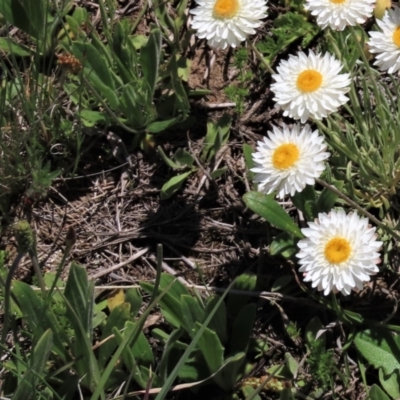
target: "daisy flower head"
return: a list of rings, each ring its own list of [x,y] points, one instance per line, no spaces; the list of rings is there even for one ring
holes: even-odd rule
[[[324,142],[324,138],[320,136],[318,130],[312,131],[309,125],[305,125],[301,130],[299,123],[290,128],[284,124],[282,130],[273,125],[273,132],[268,132],[270,137],[258,142],[257,151],[252,155],[255,167],[250,170],[255,173],[254,181],[258,183],[258,190],[267,194],[276,192],[278,197],[282,199],[289,194],[293,196],[296,192],[300,192],[304,189],[306,185],[313,185],[325,168],[324,161],[331,155],[326,150],[327,146]]]
[[[350,73],[340,74],[343,65],[331,55],[327,53],[323,56],[310,51],[308,57],[305,53],[301,52],[296,56],[290,55],[288,60],[283,60],[277,68],[278,74],[272,75],[276,82],[271,85],[271,89],[275,94],[274,100],[280,108],[284,111],[283,115],[298,119],[303,123],[310,117],[320,120],[329,114],[336,111],[342,105],[346,103],[348,99],[345,95],[350,89]]]
[[[267,16],[267,9],[266,0],[196,0],[199,6],[191,11],[194,16],[191,24],[193,29],[197,30],[196,35],[200,38],[204,38],[208,40],[209,45],[217,49],[226,49],[228,46],[235,47],[241,42],[245,40],[247,36],[255,33],[255,29],[262,25],[261,19]]]
[[[343,210],[338,211],[332,211],[328,214],[320,213],[316,221],[308,223],[309,227],[301,230],[305,237],[298,242],[300,251],[297,255],[301,266],[299,271],[305,273],[304,281],[312,283],[312,287],[316,287],[327,296],[332,290],[335,292],[339,291],[348,296],[353,288],[363,289],[363,282],[370,280],[370,275],[376,274],[379,270],[376,264],[380,263],[379,252],[382,242],[376,240],[375,228],[371,228],[368,224],[368,219],[359,217],[356,212],[347,214]]]
[[[372,16],[374,10],[375,0],[306,0],[305,9],[311,12],[312,15],[316,17],[316,23],[324,29],[328,26],[335,30],[343,31],[346,26],[353,26],[364,23],[369,18]]]
[[[382,31],[373,31],[369,32],[370,39],[368,42],[370,53],[377,53],[376,60],[374,65],[378,66],[380,70],[386,70],[390,73],[394,73],[400,69],[400,9],[396,7],[387,11],[386,12],[382,20],[377,19],[376,22]]]

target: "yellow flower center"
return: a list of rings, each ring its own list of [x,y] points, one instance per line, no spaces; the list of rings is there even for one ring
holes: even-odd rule
[[[287,169],[293,166],[299,158],[300,153],[299,149],[296,145],[291,143],[287,143],[280,146],[273,152],[272,162],[275,168],[283,170]]]
[[[331,3],[336,4],[341,4],[347,1],[348,0],[330,0]]]
[[[302,92],[306,93],[315,91],[321,87],[323,79],[323,77],[321,73],[315,70],[311,69],[301,72],[298,77],[296,84],[297,84],[297,88]]]
[[[393,33],[392,39],[395,45],[399,47],[400,47],[400,26],[398,26]]]
[[[332,264],[339,264],[347,261],[350,256],[351,250],[351,246],[348,240],[344,238],[340,237],[334,237],[325,245],[324,254],[327,261]]]
[[[239,0],[216,0],[213,10],[213,17],[217,19],[229,19],[235,17],[239,10]]]

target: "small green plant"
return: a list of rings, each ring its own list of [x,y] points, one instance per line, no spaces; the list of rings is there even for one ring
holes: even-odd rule
[[[334,371],[335,361],[333,355],[333,351],[326,350],[324,344],[320,341],[316,341],[310,344],[310,353],[307,359],[308,366],[309,366],[312,379],[316,381],[319,386],[320,387],[325,390],[329,388],[333,387],[333,379],[332,372]]]
[[[254,75],[250,69],[246,69],[248,62],[248,52],[247,48],[240,48],[234,53],[234,57],[233,64],[238,71],[237,83],[231,84],[226,88],[224,89],[226,94],[231,101],[236,103],[235,109],[238,114],[242,114],[244,110],[245,106],[245,101],[250,92],[249,85]]]

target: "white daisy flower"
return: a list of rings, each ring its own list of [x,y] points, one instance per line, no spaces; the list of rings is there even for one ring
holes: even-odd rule
[[[312,15],[316,17],[317,24],[323,28],[330,26],[332,29],[342,31],[347,26],[353,26],[364,23],[369,18],[372,16],[374,10],[375,0],[306,0],[305,9],[311,12]]]
[[[343,66],[340,61],[336,60],[333,56],[327,53],[323,56],[310,51],[307,57],[305,53],[301,52],[296,56],[290,55],[288,60],[283,60],[277,68],[278,74],[272,75],[276,82],[271,85],[271,89],[275,94],[274,100],[284,111],[283,115],[298,119],[303,123],[310,117],[320,120],[329,114],[336,111],[342,105],[346,103],[348,99],[345,95],[350,89],[350,73],[339,74]]]
[[[199,6],[191,11],[194,16],[191,24],[199,38],[206,38],[210,46],[219,49],[225,49],[229,46],[236,47],[241,42],[245,40],[248,35],[255,33],[255,29],[262,25],[261,19],[265,18],[267,9],[266,0],[196,0]]]
[[[376,265],[380,262],[379,253],[382,243],[376,240],[375,228],[369,227],[367,218],[361,218],[355,213],[346,214],[343,210],[338,211],[332,211],[328,214],[320,213],[316,222],[308,222],[309,228],[303,228],[302,232],[306,237],[297,243],[301,251],[297,254],[301,266],[299,271],[305,273],[304,281],[312,282],[312,286],[324,291],[324,295],[328,295],[332,291],[339,291],[346,295],[350,294],[352,288],[363,289],[363,282],[370,280],[370,275],[376,274],[379,270]]]
[[[269,194],[276,191],[279,198],[282,199],[289,194],[293,196],[296,192],[300,192],[304,189],[306,185],[313,185],[315,181],[325,169],[324,161],[331,155],[325,151],[327,146],[324,142],[324,138],[320,136],[318,130],[312,132],[310,126],[306,125],[301,129],[299,123],[290,128],[284,124],[283,131],[273,125],[273,132],[268,132],[269,138],[264,137],[264,141],[258,141],[257,152],[253,153],[253,159],[256,166],[250,170],[256,173],[254,181],[258,183],[258,190],[265,193]]]
[[[400,69],[400,9],[396,6],[395,8],[387,11],[386,12],[382,20],[377,19],[376,22],[381,29],[381,32],[373,31],[369,32],[370,37],[371,37],[368,43],[370,53],[377,53],[376,60],[374,65],[378,66],[380,70],[386,70],[390,73],[394,73]]]

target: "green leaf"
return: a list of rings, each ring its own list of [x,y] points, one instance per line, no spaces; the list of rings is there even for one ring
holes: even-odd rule
[[[315,190],[313,186],[307,185],[302,192],[296,192],[294,196],[291,197],[294,205],[303,212],[305,216],[308,221],[313,221],[317,217],[318,213],[316,202],[316,194]]]
[[[231,316],[237,316],[240,312],[241,308],[245,306],[252,297],[241,294],[230,293],[228,299],[227,305],[228,315]],[[237,290],[250,292],[256,290],[257,278],[256,274],[246,273],[241,274],[243,275],[238,276],[234,282],[233,289]]]
[[[97,111],[85,110],[85,109],[80,112],[80,117],[82,121],[83,124],[87,127],[92,127],[96,125],[102,123],[103,125],[106,121],[105,115],[102,113]]]
[[[151,99],[153,96],[158,76],[159,65],[160,61],[161,43],[161,29],[152,27],[149,37],[148,41],[146,45],[142,46],[140,53],[140,65],[141,65],[144,77],[148,85],[150,97]]]
[[[271,287],[271,292],[281,292],[283,288],[292,283],[294,278],[293,277],[292,275],[284,275],[275,280]]]
[[[368,399],[371,400],[390,400],[390,399],[380,387],[375,384],[373,385],[372,385],[369,391]]]
[[[365,359],[376,368],[382,368],[385,375],[390,375],[395,370],[400,368],[400,335],[392,336],[388,331],[379,329],[367,330],[357,333],[354,340],[357,348]]]
[[[400,370],[397,370],[393,371],[393,373],[389,375],[385,375],[382,368],[380,368],[379,371],[379,379],[380,383],[384,389],[391,397],[395,399],[399,399],[400,397]]]
[[[249,145],[245,143],[244,145],[243,143],[243,152],[245,160],[247,173],[248,175],[249,180],[253,180],[255,174],[254,173],[250,171],[255,166],[252,155],[254,151],[252,147]]]
[[[224,114],[216,123],[210,122],[207,125],[207,133],[204,141],[204,145],[201,157],[204,160],[211,160],[216,154],[223,144],[225,144],[229,138],[229,133],[232,121],[232,117],[228,114]]]
[[[215,372],[222,366],[224,359],[223,360],[224,349],[216,333],[212,331],[208,328],[205,328],[204,332],[200,337],[198,341],[198,346],[204,358],[211,373]],[[196,322],[193,327],[197,333],[202,325]]]
[[[182,116],[178,116],[171,119],[166,120],[162,121],[158,121],[150,123],[146,128],[148,132],[153,133],[159,133],[164,131],[165,130],[178,123],[182,120]]]
[[[139,364],[139,365],[143,366],[150,367],[154,360],[153,353],[151,347],[148,342],[143,332],[140,332],[135,342],[131,346],[131,351],[133,355]],[[127,321],[126,325],[131,324],[133,325],[132,330],[133,331],[138,323],[130,322],[132,321]]]
[[[189,171],[182,174],[173,177],[168,181],[165,183],[161,189],[161,196],[160,196],[162,200],[165,200],[169,198],[176,192],[181,188],[185,181],[189,176],[192,172],[193,171]]]
[[[227,339],[227,323],[226,308],[225,303],[222,303],[215,313],[212,319],[209,324],[209,328],[217,333],[220,340],[223,345]],[[212,295],[207,298],[206,302],[205,315],[209,315],[216,305],[220,298],[218,295]]]
[[[55,333],[54,338],[54,350],[65,363],[69,357],[63,341],[66,340],[64,331],[62,331],[49,307],[44,303],[42,298],[28,285],[20,281],[15,281],[13,284],[13,288],[12,292],[16,299],[25,321],[33,333],[35,339],[42,336],[48,328]]]
[[[92,290],[89,284],[86,269],[73,262],[70,269],[65,289],[65,297],[68,301],[76,314],[88,338],[91,338],[92,331],[93,302],[94,303]]]
[[[285,362],[293,378],[296,379],[299,367],[299,365],[298,363],[290,353],[285,353]]]
[[[191,61],[187,58],[177,54],[176,56],[177,58],[177,64],[178,68],[177,73],[179,78],[186,82],[188,81],[190,75],[190,71]]]
[[[125,302],[128,302],[131,306],[131,313],[133,317],[136,316],[142,306],[143,302],[143,300],[140,292],[139,289],[135,288],[130,288],[132,289],[127,289],[125,293]]]
[[[266,195],[260,192],[256,192],[252,191],[247,193],[242,197],[247,207],[248,207],[254,212],[262,217],[276,227],[299,238],[303,238],[303,235],[298,227],[284,210],[274,199],[274,195]]]
[[[53,348],[53,336],[52,332],[49,328],[43,334],[34,347],[31,358],[31,365],[24,375],[22,380],[19,384],[16,391],[13,396],[13,399],[18,400],[24,400],[32,398],[32,394],[36,392],[35,386],[39,376],[43,375],[43,372],[45,372],[46,364]]]
[[[336,194],[327,188],[324,188],[319,197],[317,203],[318,212],[323,212],[328,213],[334,206],[338,197]],[[337,181],[333,183],[333,185],[340,190],[343,188],[343,181]]]
[[[253,329],[256,313],[256,305],[253,303],[246,305],[242,307],[236,318],[233,326],[231,339],[230,344],[230,353],[235,354],[242,352],[247,353],[248,348],[250,339]]]
[[[73,350],[76,360],[75,367],[82,380],[82,384],[93,391],[97,386],[100,379],[100,375],[97,360],[92,349],[93,323],[94,291],[94,282],[88,282],[86,269],[73,262],[70,269],[63,297],[67,307],[66,315],[73,327],[76,337]]]
[[[191,295],[181,295],[182,317],[187,321],[185,326],[189,328],[188,332],[190,336],[194,336],[196,332],[194,330],[194,326],[196,322],[201,323],[203,322],[205,315],[204,310],[200,307],[199,303],[196,298]]]
[[[112,335],[112,331],[114,327],[117,329],[122,329],[130,317],[130,304],[126,303],[122,303],[114,308],[111,312],[102,331],[101,340],[102,341]],[[99,350],[98,361],[99,368],[101,371],[106,364],[116,348],[117,344],[115,338],[111,338],[103,343]]]
[[[325,350],[326,342],[326,337],[323,333],[318,339],[316,339],[317,334],[320,330],[324,328],[324,327],[318,317],[313,317],[307,325],[305,331],[305,336],[307,348],[310,350],[311,346],[315,343],[316,340],[320,341],[322,344],[322,346]]]
[[[178,281],[172,276],[163,272],[161,275],[158,293],[162,293],[167,287],[169,287],[168,291],[163,296],[161,302],[160,300],[161,311],[167,321],[177,328],[185,327],[188,332],[190,332],[192,327],[188,325],[182,314],[181,295],[189,295],[188,290]],[[141,282],[140,285],[148,293],[152,294],[154,289],[154,285],[146,282]]]
[[[292,236],[285,232],[280,234],[271,242],[269,250],[271,255],[273,256],[277,255],[281,255],[286,258],[291,258],[298,249],[294,240]]]
[[[112,109],[117,109],[119,102],[117,94],[113,75],[110,67],[107,63],[105,58],[93,44],[89,43],[73,42],[72,47],[72,52],[77,58],[83,62],[85,75],[93,87],[98,93],[103,95],[109,102]]]
[[[2,50],[7,54],[14,54],[15,56],[22,57],[26,57],[31,55],[32,54],[31,50],[27,47],[21,44],[17,43],[13,41],[9,38],[0,38],[0,50]]]
[[[161,157],[165,163],[166,165],[175,170],[183,168],[182,167],[182,166],[175,162],[166,155],[161,146],[158,146],[157,149],[158,152]]]
[[[192,167],[194,162],[194,158],[190,153],[185,150],[181,148],[180,148],[175,152],[174,157],[174,159],[179,163],[182,165],[185,165],[189,167]]]
[[[213,180],[217,179],[227,172],[228,170],[228,168],[226,167],[222,167],[222,168],[214,170],[210,175]]]

